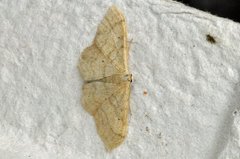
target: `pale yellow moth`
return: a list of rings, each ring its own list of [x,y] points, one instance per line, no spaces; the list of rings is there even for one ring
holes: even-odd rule
[[[87,47],[82,53],[80,60],[79,67],[81,76],[84,80],[83,91],[82,104],[86,111],[94,117],[97,129],[97,131],[108,150],[115,148],[121,144],[126,137],[128,129],[129,95],[130,97],[130,85],[132,80],[132,76],[129,72],[128,67],[128,46],[126,24],[123,14],[114,6],[113,6],[108,9],[106,14],[97,29],[96,35],[91,46]]]

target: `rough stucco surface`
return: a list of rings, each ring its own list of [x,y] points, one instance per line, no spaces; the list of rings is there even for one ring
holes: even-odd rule
[[[217,17],[185,6],[179,3],[165,0],[159,1],[141,1],[131,0],[123,2],[119,0],[113,2],[109,0],[81,1],[52,1],[2,0],[0,6],[0,159],[57,159],[134,158],[159,158],[172,159],[176,158],[213,159],[240,159],[240,86],[239,82],[240,64],[240,25],[229,20]],[[131,95],[131,110],[128,135],[125,141],[121,146],[110,153],[106,151],[96,131],[92,117],[84,111],[80,104],[81,88],[82,82],[77,69],[77,65],[80,52],[92,42],[97,26],[108,8],[113,3],[117,5],[126,16],[128,27],[129,39],[132,39],[129,64],[134,78]],[[206,39],[206,34],[211,34],[216,40],[215,44],[209,43]]]

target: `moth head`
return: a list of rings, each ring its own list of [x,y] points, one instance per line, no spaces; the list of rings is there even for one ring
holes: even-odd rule
[[[128,74],[124,75],[124,80],[127,81],[132,82],[132,74]]]

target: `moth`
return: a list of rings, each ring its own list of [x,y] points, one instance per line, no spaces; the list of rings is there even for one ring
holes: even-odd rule
[[[124,15],[115,6],[111,6],[108,10],[105,16],[99,25],[97,29],[96,35],[91,45],[83,50],[78,67],[80,71],[80,74],[84,81],[83,88],[82,104],[85,110],[92,115],[95,121],[98,133],[108,150],[112,150],[121,144],[127,136],[128,128],[129,99],[130,97],[130,87],[132,80],[132,76],[129,72],[128,65],[128,55],[129,53],[127,37],[127,29]]]

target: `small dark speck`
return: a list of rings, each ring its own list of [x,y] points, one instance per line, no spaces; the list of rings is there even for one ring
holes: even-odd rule
[[[145,96],[149,93],[146,91],[147,90],[143,91],[143,95]]]
[[[149,119],[151,121],[153,120],[147,115],[149,114],[145,114],[145,117]]]
[[[235,111],[233,113],[234,115],[238,115],[236,114],[239,112]]]
[[[216,43],[216,41],[214,37],[209,34],[207,34],[206,37],[206,39],[209,43],[214,44]]]
[[[149,132],[149,128],[147,127],[146,126],[146,131]]]
[[[104,60],[101,61],[104,63]]]
[[[160,140],[162,137],[162,136],[161,132],[157,135]]]

